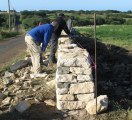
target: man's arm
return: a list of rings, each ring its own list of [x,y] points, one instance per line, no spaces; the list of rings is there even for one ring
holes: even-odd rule
[[[49,42],[52,35],[52,30],[48,30],[44,35],[44,38],[41,51],[45,51],[46,48]]]
[[[70,31],[69,31],[65,21],[64,20],[63,27],[63,28],[67,35],[71,34],[70,33]]]

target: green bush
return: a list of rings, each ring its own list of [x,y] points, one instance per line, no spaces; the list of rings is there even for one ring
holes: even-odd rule
[[[128,19],[125,24],[130,25],[132,25],[132,19]]]
[[[13,37],[19,34],[18,32],[13,32],[5,31],[1,31],[0,34],[0,39],[3,39]]]

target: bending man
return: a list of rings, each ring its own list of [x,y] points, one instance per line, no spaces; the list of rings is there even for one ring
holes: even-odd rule
[[[27,47],[31,56],[32,65],[31,70],[33,72],[36,74],[39,73],[41,73],[40,60],[40,54],[45,51],[47,46],[49,42],[53,32],[57,29],[58,25],[59,24],[55,21],[54,21],[50,24],[44,24],[40,26],[38,26],[32,29],[27,33],[25,37],[25,41],[27,45]],[[42,44],[42,47],[39,46]]]

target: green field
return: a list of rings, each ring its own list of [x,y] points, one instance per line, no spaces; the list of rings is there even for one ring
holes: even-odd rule
[[[125,49],[132,50],[132,25],[103,25],[101,26],[97,26],[96,29],[96,38],[100,41],[106,44],[110,44],[125,48]],[[92,26],[88,27],[76,27],[76,28],[81,34],[86,35],[90,37],[93,37],[94,33],[94,27]]]

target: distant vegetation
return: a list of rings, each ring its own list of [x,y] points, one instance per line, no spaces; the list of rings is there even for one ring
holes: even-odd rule
[[[98,40],[106,44],[110,44],[114,45],[130,50],[132,50],[132,32],[131,34],[132,29],[132,25],[100,25],[102,26],[97,26],[97,29],[96,36]],[[77,30],[82,34],[86,36],[88,36],[92,38],[93,38],[94,32],[93,27],[77,27]]]
[[[71,16],[73,20],[74,26],[82,26],[93,25],[93,14],[96,13],[97,15],[97,25],[110,24],[112,25],[119,24],[119,25],[124,24],[131,25],[132,23],[132,11],[123,12],[115,10],[97,11],[87,11],[89,10],[83,11],[85,10],[76,11],[72,10],[68,11],[57,10],[51,11],[45,10],[33,11],[29,11],[25,10],[20,12],[15,12],[15,14],[12,13],[11,16],[11,25],[13,26],[14,23],[13,22],[15,17],[15,25],[20,24],[24,27],[25,23],[26,24],[30,27],[33,27],[39,24],[38,23],[40,20],[42,23],[46,23],[47,21],[51,20],[51,21],[55,19],[59,13],[63,12],[67,16]],[[5,15],[4,13],[0,11],[1,12],[0,17],[0,27],[8,28],[8,16],[7,12]]]
[[[40,21],[43,23],[48,23],[46,22],[52,21],[57,17],[59,13],[63,12],[66,16],[71,16],[73,21],[73,25],[76,26],[89,26],[93,25],[93,14],[96,13],[97,15],[97,20],[96,18],[97,25],[105,25],[103,24],[112,25],[132,25],[132,11],[123,12],[115,10],[96,11],[87,11],[89,10],[83,11],[85,10],[76,11],[72,10],[68,11],[64,10],[65,11],[60,10],[56,10],[50,11],[46,10],[32,11],[23,10],[25,11],[17,12],[12,12],[11,17],[11,27],[17,26],[19,25],[21,29],[28,30],[36,26],[37,26]],[[2,36],[1,33],[2,30],[4,30],[8,29],[9,26],[8,25],[9,22],[8,15],[5,11],[0,11],[0,37]]]
[[[74,26],[84,26],[93,25],[93,14],[96,13],[97,15],[97,25],[109,24],[113,25],[117,24],[119,25],[124,24],[131,25],[132,23],[132,12],[130,11],[126,12],[122,12],[114,10],[100,11],[87,11],[79,10],[81,11],[76,11],[70,10],[72,11],[65,11],[57,10],[51,11],[45,10],[41,10],[39,11],[21,11],[21,20],[23,25],[26,24],[27,24],[31,27],[33,27],[37,25],[39,21],[43,21],[41,22],[46,23],[47,20],[51,20],[51,21],[56,18],[58,14],[62,12],[65,13],[66,16],[71,16],[73,21]]]
[[[0,40],[7,38],[13,37],[19,34],[20,34],[18,30],[18,27],[20,23],[20,15],[14,11],[13,13],[12,11],[10,17],[11,21],[11,25],[10,23],[11,29],[10,31],[9,28],[9,16],[7,12],[5,11],[0,11]]]

